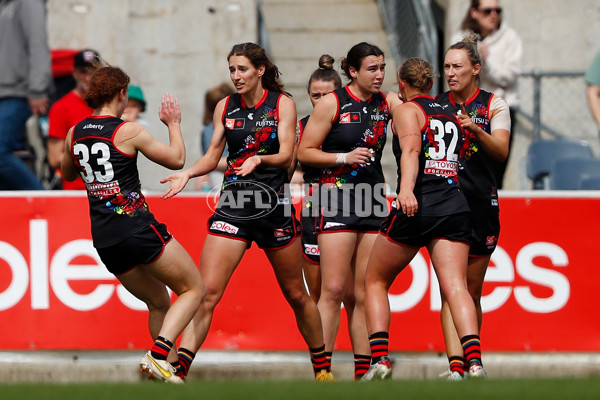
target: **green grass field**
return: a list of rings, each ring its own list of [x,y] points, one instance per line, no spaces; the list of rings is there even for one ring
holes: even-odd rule
[[[447,400],[494,399],[510,400],[523,399],[531,400],[574,399],[578,400],[591,399],[600,400],[600,377],[594,378],[560,379],[491,379],[484,381],[449,382],[433,380],[397,380],[382,382],[356,382],[318,383],[307,381],[191,381],[183,385],[170,385],[158,382],[73,384],[0,384],[0,399],[5,400],[30,399],[41,400],[54,400],[77,399],[87,400],[154,399],[188,399],[205,400],[230,399],[293,400],[300,399],[319,400],[416,399],[420,400],[439,399]]]

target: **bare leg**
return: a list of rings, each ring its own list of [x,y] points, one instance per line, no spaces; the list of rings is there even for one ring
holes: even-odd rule
[[[304,275],[309,292],[310,296],[317,305],[320,296],[321,290],[321,281],[320,264],[312,262],[303,257],[302,262],[302,267]]]
[[[434,239],[427,247],[430,254],[434,268],[440,284],[440,288],[447,302],[459,337],[478,334],[477,317],[475,307],[467,289],[467,265],[469,245],[461,242],[455,242],[443,239]]]
[[[191,323],[184,330],[180,346],[196,353],[206,338],[211,324],[214,309],[219,302],[232,275],[246,250],[247,242],[211,235],[207,235],[203,248],[200,265],[200,272],[207,288],[206,295]]]
[[[175,239],[171,239],[165,246],[163,253],[156,261],[136,268],[118,277],[122,284],[134,295],[149,304],[149,310],[157,308],[164,311],[155,311],[149,319],[149,323],[151,332],[159,329],[158,335],[162,336],[174,342],[181,332],[192,318],[205,294],[205,288],[200,275],[193,261],[187,252]],[[169,286],[178,296],[165,314],[164,312],[165,301],[169,298],[164,285]],[[159,322],[162,314],[163,319],[162,323]],[[159,304],[158,308],[153,304]]]
[[[145,303],[149,310],[148,321],[148,326],[151,337],[153,341],[158,337],[163,324],[164,319],[171,305],[171,300],[166,285],[162,283],[141,266],[138,266],[116,277],[123,283],[123,286],[137,298]],[[169,355],[169,360],[172,361],[178,357],[171,353]]]
[[[299,330],[309,348],[317,348],[323,345],[323,335],[320,315],[317,306],[310,298],[307,292],[302,278],[301,257],[301,241],[297,238],[289,246],[275,250],[264,250],[274,270],[278,282],[284,296],[294,312]]]
[[[355,302],[350,321],[350,331],[354,354],[370,355],[370,349],[365,311],[365,277],[367,266],[373,245],[378,235],[374,233],[359,233],[358,238],[355,256],[353,262],[353,273],[354,279],[352,286]]]
[[[480,332],[482,322],[481,295],[486,271],[490,260],[490,256],[485,257],[470,257],[468,261],[467,280],[467,285],[469,293],[475,305],[478,319],[478,332]],[[442,327],[446,348],[447,357],[463,357],[463,350],[460,343],[460,339],[456,331],[448,303],[442,292],[442,302],[441,319]]]
[[[473,257],[469,258],[469,261],[467,275],[467,284],[469,292],[474,302],[477,311],[479,332],[481,330],[482,320],[482,315],[481,300],[482,290],[487,269],[491,256],[488,256],[482,257]]]
[[[369,335],[376,332],[389,332],[390,326],[390,307],[388,297],[388,292],[391,285],[396,277],[410,262],[417,253],[419,249],[414,247],[404,246],[396,244],[390,241],[382,235],[378,235],[373,246],[367,267],[365,279],[366,297],[365,303],[366,307],[366,317]]]
[[[357,234],[350,232],[340,232],[323,234],[317,236],[321,254],[321,274],[322,278],[321,289],[321,295],[318,303],[318,307],[322,320],[326,351],[331,352],[333,348],[339,328],[341,303],[346,290],[349,275],[357,241]]]
[[[355,334],[352,329],[353,325],[352,319],[354,314],[355,303],[354,288],[355,282],[354,273],[352,270],[348,277],[345,294],[344,293],[343,302],[344,307],[347,317],[349,334],[353,350],[355,349],[358,342],[355,345],[355,340],[359,340],[361,333]]]

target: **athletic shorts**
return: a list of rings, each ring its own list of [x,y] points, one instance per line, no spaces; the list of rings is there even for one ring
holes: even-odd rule
[[[499,214],[497,213],[483,216],[471,216],[471,243],[469,255],[474,257],[491,255],[496,247],[499,236],[500,230]]]
[[[317,222],[316,229],[317,236],[319,234],[335,232],[350,232],[375,233],[379,232],[382,223],[385,219],[384,217],[372,216],[362,217],[354,215],[344,216],[341,212],[333,216],[320,215]]]
[[[250,248],[252,242],[256,242],[257,246],[262,249],[275,249],[284,247],[291,243],[301,232],[301,224],[295,216],[292,209],[292,216],[278,215],[273,215],[274,213],[255,219],[244,219],[236,220],[229,218],[225,218],[221,215],[213,214],[208,221],[208,228],[209,234],[235,239],[247,242],[247,248]]]
[[[302,236],[303,254],[306,259],[313,263],[318,264],[320,263],[320,254],[315,227],[318,220],[318,217],[306,215],[301,215],[302,232]]]
[[[166,225],[157,222],[146,227],[116,245],[96,249],[102,261],[105,265],[108,271],[116,275],[122,274],[141,264],[147,264],[156,260],[162,253],[166,244],[171,240],[172,236],[168,231]]]
[[[471,231],[471,226],[470,213],[466,212],[444,216],[428,216],[416,215],[412,217],[408,217],[401,210],[393,209],[390,214],[382,224],[380,233],[385,236],[390,240],[396,243],[413,247],[423,247],[430,243],[433,239],[437,239],[441,238],[449,240],[470,243]]]

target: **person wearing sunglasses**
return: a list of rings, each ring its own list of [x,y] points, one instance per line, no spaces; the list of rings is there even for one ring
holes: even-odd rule
[[[511,132],[515,133],[516,112],[519,104],[517,84],[521,69],[521,64],[523,49],[521,40],[516,31],[507,25],[503,18],[503,10],[498,0],[471,0],[470,7],[465,16],[460,27],[460,31],[451,39],[451,44],[457,43],[472,33],[478,34],[481,39],[478,49],[483,62],[480,78],[480,88],[493,93],[497,96],[504,98],[509,106],[511,121]],[[505,162],[498,162],[496,166],[496,181],[498,189],[503,188],[504,173],[511,153]],[[513,135],[511,135],[509,149],[512,144]]]

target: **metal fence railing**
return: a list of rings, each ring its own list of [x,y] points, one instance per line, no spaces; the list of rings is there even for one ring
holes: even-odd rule
[[[399,66],[410,57],[420,57],[431,62],[435,72],[439,70],[438,59],[438,35],[429,0],[378,0],[379,9],[386,33],[391,55]],[[435,82],[432,93],[438,93],[437,81]]]
[[[561,71],[544,71],[540,69],[534,69],[533,71],[522,73],[519,82],[519,89],[520,101],[519,114],[531,122],[533,127],[533,139],[550,138],[565,138],[586,140],[596,145],[598,140],[598,133],[594,122],[589,111],[586,101],[585,92],[586,85],[583,78],[584,72]]]

